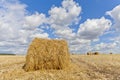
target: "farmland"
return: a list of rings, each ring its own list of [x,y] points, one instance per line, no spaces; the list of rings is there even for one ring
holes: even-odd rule
[[[105,54],[107,55],[71,55],[71,64],[67,69],[63,70],[40,70],[28,72],[25,72],[22,68],[25,63],[25,56],[15,55],[1,55],[0,58],[0,80],[120,80],[120,55],[116,54],[109,55]]]

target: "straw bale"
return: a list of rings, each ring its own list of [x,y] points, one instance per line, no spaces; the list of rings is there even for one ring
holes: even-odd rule
[[[112,54],[114,53],[110,53],[108,54]]]
[[[101,53],[97,52],[94,52],[94,55],[99,55]]]
[[[26,58],[26,62],[23,68],[24,68],[25,71],[32,71],[42,69],[46,69],[44,70],[51,69],[62,69],[66,68],[69,64],[70,60],[70,58],[67,42],[64,40],[53,40],[47,39],[35,38],[30,45],[27,52]]]
[[[92,55],[92,52],[87,52],[87,55]]]

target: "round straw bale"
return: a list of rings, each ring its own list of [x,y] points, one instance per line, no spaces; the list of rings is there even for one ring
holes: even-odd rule
[[[62,69],[66,68],[69,64],[70,60],[70,56],[69,54],[67,42],[64,40],[53,40],[47,39],[35,38],[30,45],[27,52],[26,58],[26,62],[23,68],[24,68],[25,71],[32,71],[42,69]]]
[[[87,55],[92,55],[92,52],[87,52]]]
[[[99,52],[94,52],[94,55],[99,55]]]
[[[112,54],[114,53],[110,53],[108,54]]]

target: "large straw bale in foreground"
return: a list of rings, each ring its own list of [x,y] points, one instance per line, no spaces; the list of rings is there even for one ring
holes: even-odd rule
[[[25,71],[32,71],[42,69],[62,69],[66,68],[69,64],[70,60],[70,56],[69,54],[67,42],[63,40],[53,40],[45,39],[35,38],[32,42],[30,46],[29,47],[26,57],[26,63],[23,68],[24,68]]]

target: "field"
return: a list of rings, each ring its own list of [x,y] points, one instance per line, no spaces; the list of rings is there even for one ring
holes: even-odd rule
[[[109,55],[109,54],[107,55],[71,55],[71,64],[68,69],[64,70],[40,70],[36,71],[26,72],[22,69],[23,64],[24,66],[25,60],[25,56],[5,55],[1,55],[0,58],[0,80],[120,80],[120,55],[115,54]]]

